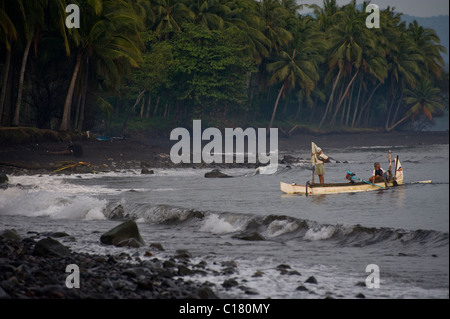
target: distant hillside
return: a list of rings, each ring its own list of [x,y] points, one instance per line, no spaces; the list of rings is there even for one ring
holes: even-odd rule
[[[441,44],[447,49],[447,54],[443,55],[446,65],[447,72],[449,68],[449,15],[442,15],[431,17],[418,17],[410,16],[405,14],[401,17],[405,22],[410,23],[416,20],[422,26],[434,29],[441,40]]]

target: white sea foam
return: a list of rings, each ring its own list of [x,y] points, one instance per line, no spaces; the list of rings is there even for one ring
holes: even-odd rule
[[[246,225],[246,221],[237,215],[229,214],[217,215],[219,214],[211,214],[206,217],[201,227],[200,226],[200,231],[209,232],[216,234],[222,234],[236,232],[244,229]]]
[[[44,190],[50,192],[64,193],[69,195],[86,194],[94,195],[97,194],[105,194],[124,191],[120,189],[120,191],[103,187],[99,187],[96,185],[91,186],[74,184],[69,182],[70,179],[79,179],[73,175],[69,178],[66,176],[34,175],[32,176],[9,176],[9,185],[21,185],[21,187],[26,188],[31,192]]]
[[[0,215],[19,215],[32,217],[45,216],[56,219],[75,219],[98,220],[106,219],[103,212],[108,201],[84,195],[74,196],[67,196],[66,194],[58,192],[50,192],[41,190],[37,191],[32,191],[15,188],[9,188],[3,192],[0,202]]]
[[[272,222],[271,222],[268,227],[265,234],[266,237],[276,237],[282,235],[286,233],[292,232],[298,229],[299,227],[298,223],[288,220],[276,220]]]
[[[336,230],[337,229],[333,226],[323,226],[319,229],[310,228],[305,234],[304,237],[305,240],[310,240],[314,241],[319,240],[323,240],[328,239],[332,237]]]

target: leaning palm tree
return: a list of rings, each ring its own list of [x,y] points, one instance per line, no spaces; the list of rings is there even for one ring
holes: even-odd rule
[[[271,128],[274,120],[280,98],[288,89],[294,88],[298,84],[305,94],[309,95],[314,88],[316,83],[320,79],[317,70],[317,65],[314,60],[310,59],[307,55],[296,57],[296,49],[294,49],[292,55],[290,55],[284,51],[280,52],[279,60],[269,64],[267,67],[269,72],[274,72],[268,83],[282,83],[274,107],[271,119],[268,128],[269,130]]]
[[[434,86],[429,79],[426,79],[421,82],[417,88],[411,90],[406,88],[405,92],[406,96],[404,100],[405,103],[409,108],[403,117],[391,126],[387,128],[387,132],[391,131],[404,122],[408,119],[414,121],[416,117],[420,115],[424,115],[431,121],[433,118],[433,114],[444,109],[442,102],[442,97],[440,93],[440,89]]]

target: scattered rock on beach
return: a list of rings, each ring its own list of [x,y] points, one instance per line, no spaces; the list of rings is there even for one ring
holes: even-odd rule
[[[151,242],[150,247],[156,249],[160,251],[164,251],[164,249],[162,245],[163,244],[157,243],[152,243]]]
[[[154,174],[154,171],[153,170],[149,170],[149,169],[144,167],[144,168],[141,169],[141,174]]]
[[[64,257],[70,254],[70,249],[63,245],[58,241],[49,237],[42,239],[37,242],[34,248],[33,255],[38,256],[49,256]]]
[[[100,239],[101,243],[108,245],[113,245],[117,246],[120,245],[124,245],[124,240],[127,245],[132,247],[145,245],[144,241],[140,234],[138,227],[135,221],[131,220],[123,223],[115,227],[102,235],[101,235]]]
[[[305,286],[301,285],[297,287],[296,290],[299,291],[309,291]]]
[[[179,249],[180,250],[176,250],[176,254],[175,254],[174,258],[185,259],[187,259],[192,258],[192,254],[188,251],[187,250]]]
[[[225,280],[222,284],[223,287],[228,289],[229,288],[235,287],[239,285],[239,284],[236,280],[231,278],[232,279],[229,279]]]
[[[316,284],[318,283],[317,279],[313,276],[310,276],[305,282],[305,283]]]
[[[218,298],[215,294],[211,288],[207,287],[203,287],[198,290],[198,295],[200,298],[201,299],[218,299]]]

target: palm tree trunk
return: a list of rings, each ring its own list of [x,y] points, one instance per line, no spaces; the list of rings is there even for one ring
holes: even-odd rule
[[[392,111],[393,106],[397,93],[398,92],[394,92],[393,96],[392,97],[392,101],[391,101],[387,116],[386,122],[385,125],[385,129],[387,130],[389,126],[390,122],[391,111]]]
[[[334,126],[336,118],[337,115],[343,101],[347,95],[350,88],[359,72],[360,71],[357,71],[351,80],[346,89],[344,93],[340,99],[335,111],[331,120],[331,125]]]
[[[359,124],[361,121],[362,116],[365,110],[370,103],[373,96],[376,91],[381,85],[383,83],[379,82],[375,88],[374,88],[366,102],[363,106],[362,105],[361,111],[358,116],[357,123]]]
[[[356,117],[359,105],[360,95],[361,97],[362,83],[362,79],[359,87],[358,94],[353,115],[351,127],[354,128],[356,120]]]
[[[75,123],[75,124],[80,132],[82,131],[83,127],[84,120],[85,108],[87,96],[88,79],[89,69],[89,57],[87,57],[86,62],[86,69],[84,81],[84,86],[82,90],[82,99],[80,111],[79,121]]]
[[[395,113],[393,117],[393,121],[395,121],[398,115],[399,110],[401,106],[404,94],[404,90],[403,89],[397,106]]]
[[[299,103],[297,112],[295,118],[295,122],[301,114],[302,108],[302,102],[299,98]]]
[[[1,127],[2,116],[6,99],[7,85],[7,80],[8,78],[11,61],[11,50],[9,50],[6,55],[6,59],[4,72],[3,76],[2,89],[0,99],[0,125]]]
[[[160,96],[158,96],[157,100],[153,114],[153,117],[155,117],[157,113],[158,108],[160,100]]]
[[[14,116],[13,120],[12,125],[16,126],[19,124],[20,112],[21,105],[23,92],[24,77],[28,56],[33,38],[30,38],[27,43],[25,49],[23,56],[19,80],[18,94],[16,103]]]
[[[351,108],[352,103],[353,99],[354,87],[355,87],[354,83],[353,83],[350,96],[349,102],[348,104],[346,118],[345,123],[345,127],[348,127],[349,120]]]
[[[284,82],[280,89],[274,108],[273,112],[268,128],[268,133],[270,129],[271,128],[272,128],[273,121],[275,116],[278,105],[281,95],[284,90],[285,86],[285,84]]]
[[[63,116],[62,117],[60,129],[62,131],[67,131],[69,128],[70,120],[70,116],[72,101],[75,85],[79,71],[82,59],[82,55],[80,51],[77,56],[77,60],[69,88],[66,98],[64,106]]]
[[[390,132],[391,131],[399,125],[403,123],[403,122],[409,117],[405,116],[391,126],[386,129],[387,132]]]
[[[75,130],[78,130],[79,117],[80,113],[82,98],[83,89],[82,87],[79,91],[76,108],[75,121],[74,120],[75,126]]]
[[[334,93],[339,80],[342,72],[342,67],[339,72],[333,85],[332,91],[323,116],[321,122],[320,120],[319,126],[318,128],[320,129],[324,122],[328,114],[328,113],[331,103],[333,100]]]
[[[140,111],[140,116],[138,117],[142,118],[144,117],[145,101],[145,95],[142,99],[142,103]]]
[[[152,99],[151,92],[149,92],[148,102],[147,107],[146,116],[144,117],[148,118],[150,117],[151,103]]]
[[[145,90],[144,90],[140,92],[135,102],[135,103],[132,108],[128,110],[125,121],[124,122],[121,131],[121,135],[123,136],[126,130],[129,118],[130,118],[131,114],[138,104],[139,104],[142,97],[145,92]]]

